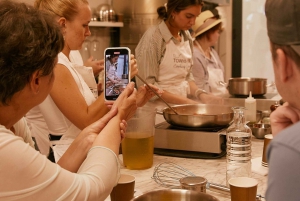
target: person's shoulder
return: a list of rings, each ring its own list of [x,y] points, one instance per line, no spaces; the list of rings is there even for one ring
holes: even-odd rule
[[[194,45],[193,51],[193,55],[195,59],[197,58],[203,60],[205,59],[205,57],[201,50],[197,47]]]
[[[3,139],[10,139],[17,138],[19,137],[15,135],[12,131],[8,129],[4,126],[0,124],[0,146],[5,140]]]
[[[160,47],[163,42],[163,36],[159,27],[159,24],[158,24],[149,28],[143,35],[138,44],[136,48],[136,52],[139,52],[149,48],[150,47],[155,48]]]
[[[159,34],[159,27],[157,23],[156,25],[154,25],[147,29],[143,36],[143,38],[145,38],[150,39],[154,37],[152,36]]]
[[[290,147],[292,147],[297,150],[300,151],[300,137],[299,133],[300,127],[300,122],[298,122],[283,130],[274,137],[273,141],[275,142],[273,143],[279,144]]]

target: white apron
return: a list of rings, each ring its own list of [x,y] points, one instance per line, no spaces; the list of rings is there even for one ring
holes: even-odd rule
[[[180,95],[186,97],[190,92],[189,84],[186,80],[187,75],[191,69],[192,63],[192,54],[190,46],[188,41],[183,41],[176,45],[171,39],[166,45],[166,51],[163,59],[159,67],[158,82],[157,82],[163,90],[167,91],[174,94]]]
[[[219,84],[220,81],[224,82],[224,75],[222,69],[220,68],[217,60],[212,52],[213,51],[210,51],[211,59],[212,57],[213,65],[211,62],[207,62],[207,67],[208,75],[209,79],[208,80],[209,90],[208,91],[214,95],[219,96],[217,95],[222,95],[227,93],[227,88]],[[195,42],[197,46],[202,52],[204,55],[205,56],[203,49],[197,41],[195,41]],[[204,57],[207,59],[209,58]]]
[[[216,65],[218,65],[218,63],[215,57],[212,53],[210,53],[212,57],[215,63],[216,64],[214,65],[208,65],[207,71],[208,69],[209,78],[208,82],[210,87],[210,92],[215,95],[218,96],[218,95],[222,95],[227,93],[227,88],[219,84],[220,81],[224,82],[224,78],[222,69],[218,68],[215,66]]]

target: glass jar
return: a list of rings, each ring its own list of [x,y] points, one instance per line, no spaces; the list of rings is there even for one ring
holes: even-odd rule
[[[234,117],[232,125],[226,130],[227,148],[227,160],[226,179],[226,183],[228,187],[228,179],[236,177],[251,177],[251,140],[252,132],[250,128],[246,125],[244,113],[246,108],[242,107],[231,107],[234,112]]]

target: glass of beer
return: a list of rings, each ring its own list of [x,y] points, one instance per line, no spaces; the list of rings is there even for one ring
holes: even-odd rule
[[[135,114],[127,123],[127,127],[125,137],[122,142],[122,146],[123,162],[125,167],[129,169],[137,170],[146,169],[152,167],[153,162],[154,140],[154,132],[156,109],[149,107],[142,107],[138,108]]]

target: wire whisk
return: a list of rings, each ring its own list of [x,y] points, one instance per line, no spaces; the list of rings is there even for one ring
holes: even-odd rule
[[[165,162],[158,165],[154,168],[154,170],[152,178],[157,183],[162,186],[170,188],[181,188],[181,186],[179,180],[184,177],[191,176],[195,176],[193,173],[182,167],[171,162]]]
[[[195,174],[184,168],[171,162],[164,162],[155,166],[152,178],[155,182],[164,187],[176,189],[181,188],[180,181],[178,181],[182,178],[190,176],[195,176]],[[227,194],[230,194],[230,189],[226,186],[225,186],[218,184],[207,182],[206,187],[207,189]],[[261,201],[264,197],[260,195],[257,195],[256,198],[257,201]]]

